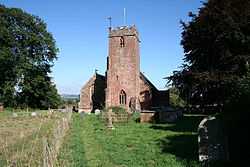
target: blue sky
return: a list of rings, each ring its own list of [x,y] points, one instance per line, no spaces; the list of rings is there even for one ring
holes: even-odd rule
[[[135,24],[139,32],[141,41],[140,48],[141,64],[140,69],[158,89],[164,89],[167,81],[162,78],[168,76],[182,64],[183,50],[180,44],[181,36],[181,31],[180,20],[188,21],[188,11],[197,12],[201,4],[200,0],[69,0],[0,0],[0,3],[8,7],[16,7],[21,8],[27,12],[38,16],[44,20],[47,24],[48,29],[53,35],[57,43],[57,46],[60,50],[59,57],[54,66],[52,75],[55,82],[60,93],[75,94],[79,94],[80,89],[83,85],[93,74],[95,69],[98,69],[99,73],[104,74],[106,69],[106,57],[108,53],[107,43],[108,45],[108,22],[107,17],[112,16],[112,25],[114,27],[123,25],[123,9],[126,8],[127,18],[127,25],[131,25]]]

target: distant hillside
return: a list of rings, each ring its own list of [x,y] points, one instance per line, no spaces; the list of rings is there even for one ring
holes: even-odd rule
[[[80,99],[79,95],[69,94],[61,94],[61,97],[65,100],[79,100]]]

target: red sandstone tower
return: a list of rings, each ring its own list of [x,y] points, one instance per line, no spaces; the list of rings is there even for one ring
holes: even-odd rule
[[[140,79],[140,65],[139,42],[140,44],[138,33],[135,26],[128,27],[124,25],[123,27],[119,27],[115,29],[110,29],[109,34],[109,51],[107,61],[107,77],[106,100],[106,107],[117,106],[121,106],[127,109],[131,108],[134,109],[140,109],[139,101],[140,85],[139,81]]]

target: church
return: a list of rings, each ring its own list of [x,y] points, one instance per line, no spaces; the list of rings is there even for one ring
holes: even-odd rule
[[[84,112],[88,113],[93,112],[97,109],[101,109],[111,107],[119,106],[124,108],[128,111],[132,111],[149,110],[155,107],[169,106],[169,90],[160,91],[148,80],[144,74],[140,72],[140,43],[139,34],[135,26],[120,26],[122,27],[113,28],[109,27],[109,44],[107,62],[107,68],[105,76],[101,75],[96,72],[89,80],[81,89],[80,93],[79,112]]]

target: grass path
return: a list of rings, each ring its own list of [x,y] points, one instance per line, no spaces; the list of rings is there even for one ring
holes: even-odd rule
[[[164,166],[172,167],[200,166],[197,161],[198,157],[197,152],[197,137],[196,130],[201,117],[185,117],[176,124],[144,124],[136,123],[132,121],[127,124],[121,124],[115,125],[115,130],[108,130],[98,118],[92,115],[84,116],[84,118],[80,117],[80,115],[75,114],[73,117],[73,121],[72,126],[64,142],[59,159],[60,165],[66,166],[109,167],[166,167]]]
[[[67,135],[65,137],[64,141],[60,150],[60,154],[58,156],[58,162],[57,166],[74,167],[84,167],[88,166],[86,164],[84,146],[84,135],[82,127],[84,126],[83,123],[84,123],[80,117],[76,115],[73,115],[73,120],[70,128]]]
[[[79,115],[75,114],[74,113],[72,124],[66,137],[58,157],[58,166],[77,167],[90,167],[107,166],[111,167],[114,166],[110,161],[106,154],[103,154],[104,151],[102,146],[95,138],[97,134],[95,132],[95,126],[100,127],[101,123],[97,121],[94,121],[95,118],[91,117],[84,118]],[[93,120],[94,122],[91,121]]]

